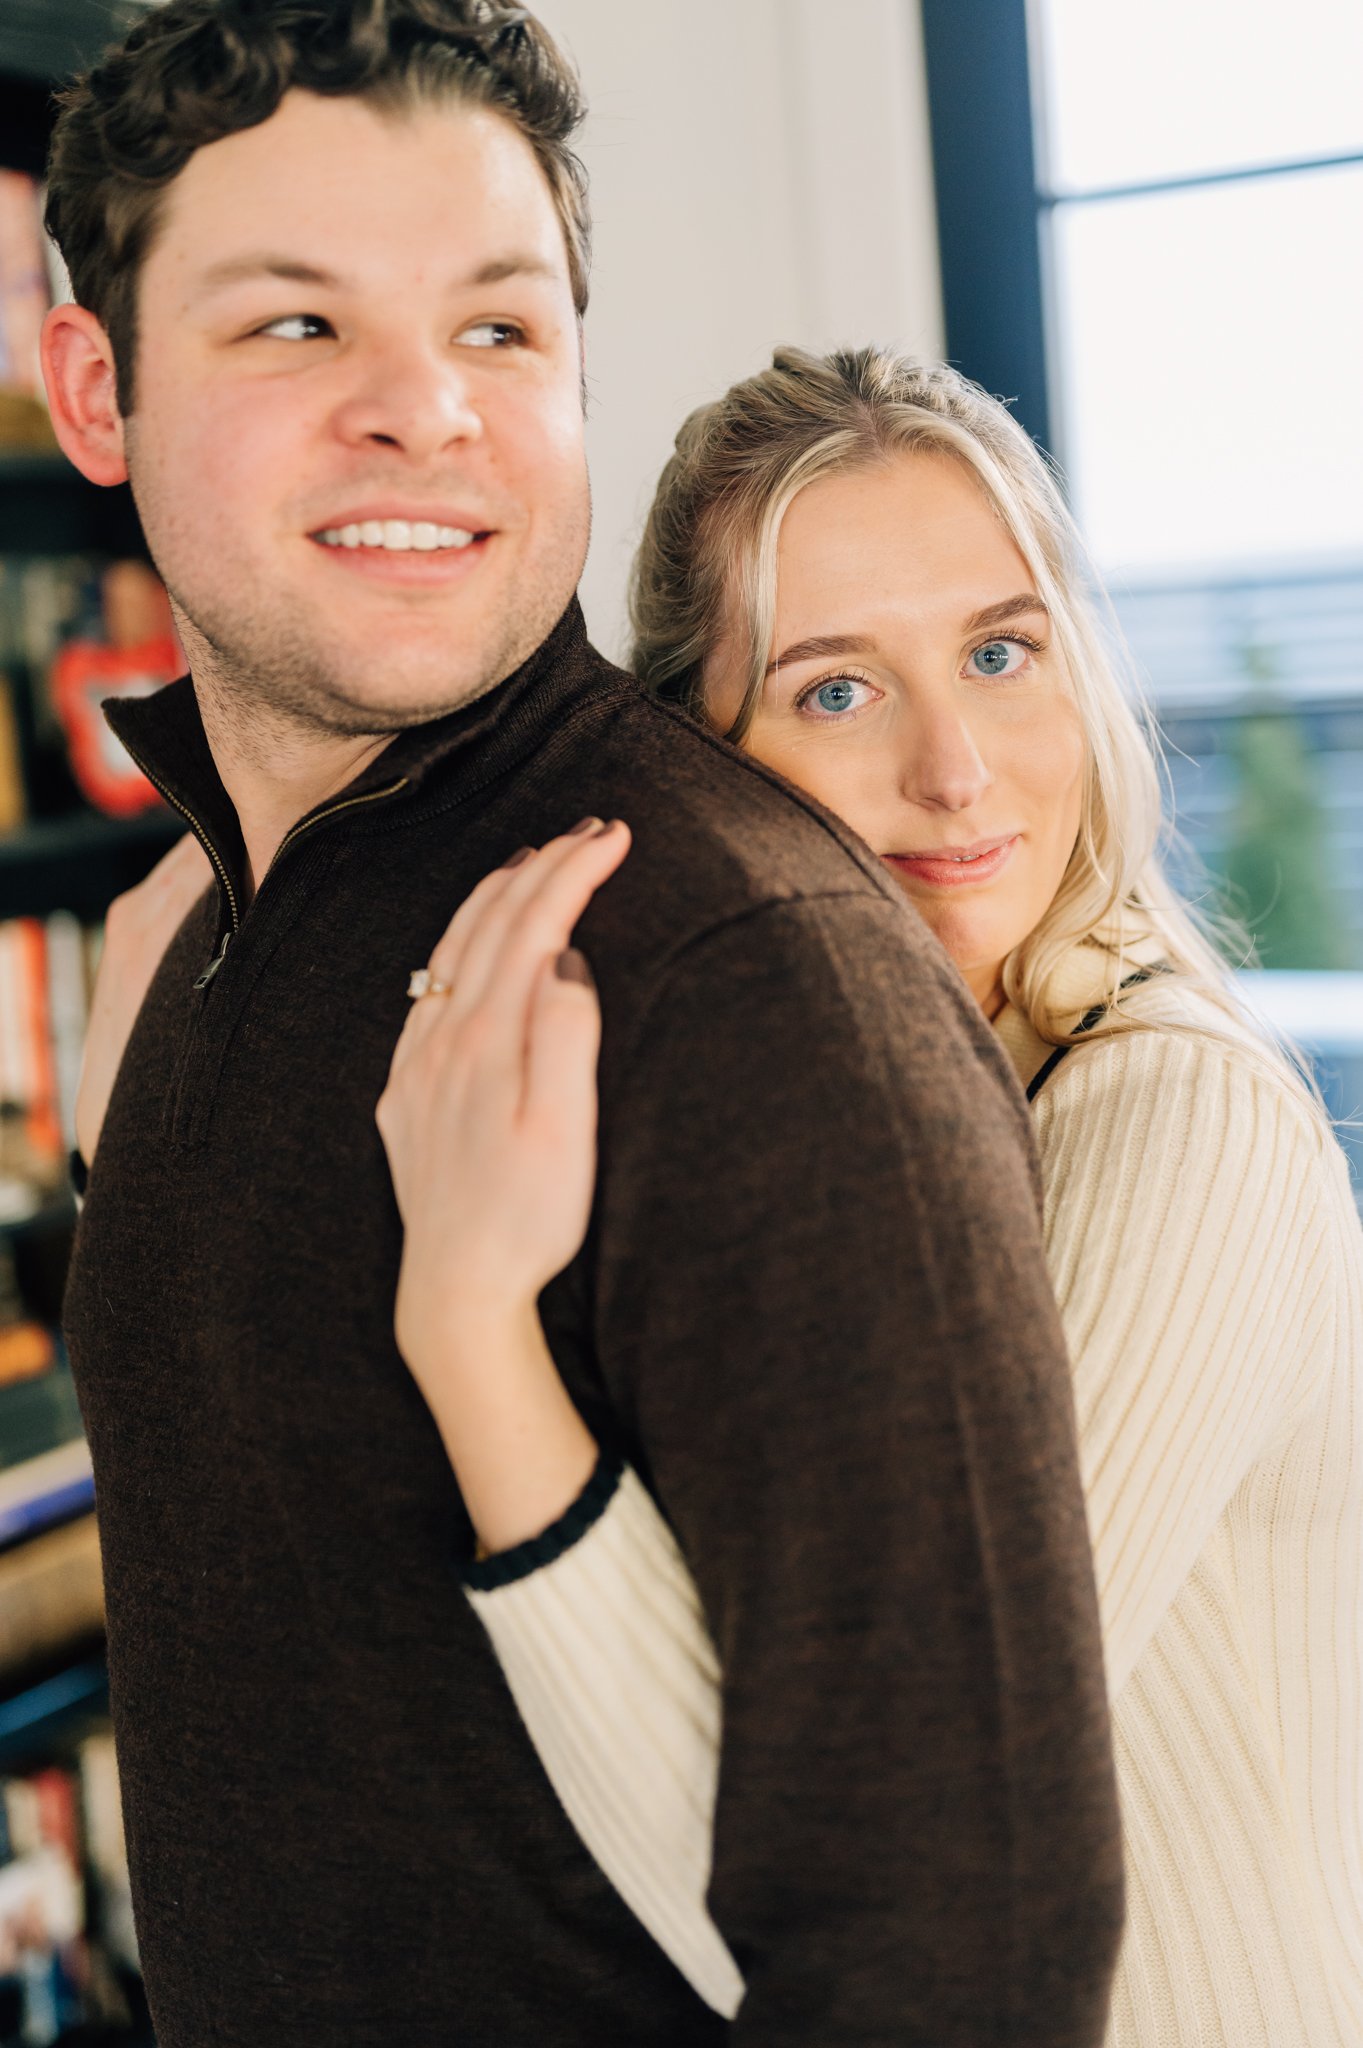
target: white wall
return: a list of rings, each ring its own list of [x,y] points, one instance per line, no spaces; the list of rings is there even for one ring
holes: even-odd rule
[[[535,11],[578,60],[591,110],[581,149],[592,180],[596,249],[587,336],[595,529],[583,592],[589,625],[604,651],[619,656],[625,645],[623,597],[628,560],[659,471],[685,412],[766,363],[777,341],[823,349],[842,343],[893,341],[932,356],[942,352],[942,326],[918,0],[532,0]]]

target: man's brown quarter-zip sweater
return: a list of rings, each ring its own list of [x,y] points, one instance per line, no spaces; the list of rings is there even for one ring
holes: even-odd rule
[[[1065,1357],[1043,1262],[1028,1124],[1003,1056],[943,955],[871,855],[816,806],[643,694],[588,647],[576,604],[525,668],[467,709],[398,736],[350,787],[292,830],[248,910],[243,843],[186,682],[110,713],[118,734],[208,846],[219,879],[173,941],[128,1045],[90,1178],[67,1294],[67,1331],[94,1455],[107,1583],[111,1683],[142,1956],[161,2048],[821,2048],[1083,2048],[1099,2043],[1120,1922],[1120,1859],[1102,1671]],[[623,1907],[559,1809],[459,1581],[471,1534],[440,1439],[392,1339],[400,1229],[374,1113],[406,1007],[405,984],[474,883],[517,848],[595,814],[629,820],[634,850],[579,927],[604,1003],[600,1174],[588,1244],[541,1304],[554,1355],[591,1428],[654,1488],[695,1574],[726,1675],[712,1910],[749,1986],[731,2026],[707,2009]]]

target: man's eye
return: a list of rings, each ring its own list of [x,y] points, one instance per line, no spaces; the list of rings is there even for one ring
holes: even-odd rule
[[[470,326],[460,332],[458,339],[466,345],[483,348],[499,348],[517,345],[525,341],[525,331],[514,322],[498,321],[484,321]]]
[[[260,334],[289,341],[309,340],[332,332],[330,324],[320,316],[306,315],[281,316],[256,331]]]

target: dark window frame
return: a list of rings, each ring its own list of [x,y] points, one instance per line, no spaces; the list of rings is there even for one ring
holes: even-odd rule
[[[965,375],[1008,401],[1014,414],[1044,450],[1053,448],[1041,221],[1037,200],[1036,158],[1026,0],[921,0],[947,356]]]
[[[1064,461],[1061,342],[1051,294],[1051,224],[1056,208],[1296,174],[1363,161],[1363,149],[1307,159],[1270,159],[1112,186],[1048,189],[1037,134],[1044,129],[1044,89],[1035,71],[1029,0],[919,0],[925,52],[947,356],[964,374],[1002,398],[1041,447]]]

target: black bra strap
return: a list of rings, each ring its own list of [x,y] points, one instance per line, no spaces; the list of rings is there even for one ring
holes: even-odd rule
[[[1026,1088],[1026,1100],[1031,1103],[1055,1069],[1074,1048],[1073,1043],[1055,1047]],[[1078,1037],[1096,1027],[1108,1013],[1110,1004],[1101,1003],[1088,1010],[1075,1028],[1074,1036]],[[1136,970],[1121,982],[1118,994],[1169,970],[1161,964]]]

